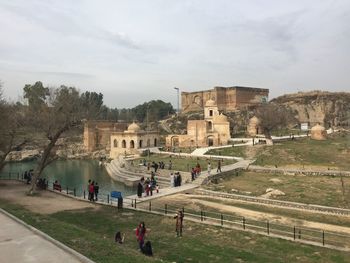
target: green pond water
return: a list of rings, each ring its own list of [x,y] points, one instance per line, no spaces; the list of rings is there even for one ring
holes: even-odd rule
[[[43,172],[43,178],[49,179],[49,185],[52,189],[52,184],[56,179],[60,184],[65,192],[68,185],[69,190],[77,189],[76,190],[77,195],[82,196],[85,189],[87,192],[88,179],[97,182],[100,187],[99,193],[101,198],[106,197],[112,191],[118,191],[122,192],[123,197],[136,193],[136,189],[130,188],[119,182],[112,180],[104,167],[98,165],[98,161],[92,160],[58,160],[49,165]],[[11,171],[13,178],[17,177],[18,172],[20,176],[24,171],[36,168],[35,167],[35,161],[29,162],[16,162],[8,163],[1,172],[1,176],[6,178]]]

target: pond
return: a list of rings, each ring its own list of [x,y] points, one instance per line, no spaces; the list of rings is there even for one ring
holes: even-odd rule
[[[122,183],[112,180],[104,167],[98,165],[98,161],[92,160],[59,160],[50,164],[43,172],[43,178],[49,179],[50,188],[52,187],[52,183],[56,180],[62,185],[64,191],[67,187],[72,190],[75,188],[78,196],[83,195],[83,190],[87,191],[88,179],[97,182],[100,187],[100,197],[105,196],[112,191],[118,191],[122,192],[123,197],[137,193],[135,189],[126,186]],[[1,173],[3,176],[8,174],[9,172],[22,174],[26,170],[34,169],[36,164],[34,160],[29,162],[14,162],[6,164]]]

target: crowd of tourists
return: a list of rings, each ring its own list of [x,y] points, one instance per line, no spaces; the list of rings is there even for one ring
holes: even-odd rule
[[[140,180],[138,184],[137,190],[137,194],[139,198],[141,198],[144,192],[145,196],[148,196],[153,195],[153,192],[159,193],[159,186],[157,182],[157,179],[154,171],[151,172],[151,178],[147,177],[146,180],[143,176]]]

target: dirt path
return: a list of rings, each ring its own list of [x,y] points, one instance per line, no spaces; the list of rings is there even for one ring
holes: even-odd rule
[[[47,191],[38,191],[38,195],[32,196],[27,196],[26,193],[28,190],[28,186],[20,182],[12,181],[0,181],[0,198],[11,202],[17,204],[21,205],[33,212],[44,214],[49,214],[65,210],[69,210],[80,209],[89,207],[95,208],[98,206],[85,202],[76,200]]]
[[[279,215],[267,212],[263,212],[255,211],[250,209],[242,208],[227,204],[223,204],[219,202],[215,201],[215,199],[225,200],[225,198],[216,198],[212,201],[203,200],[195,197],[203,197],[201,196],[185,194],[176,194],[178,195],[169,196],[159,201],[166,203],[171,203],[179,205],[189,205],[193,209],[199,210],[203,206],[217,210],[217,212],[230,213],[234,213],[235,215],[253,219],[255,220],[264,221],[268,220],[275,223],[289,225],[299,225],[310,228],[321,229],[328,231],[350,234],[350,227],[345,227],[331,224],[299,219],[286,216]]]

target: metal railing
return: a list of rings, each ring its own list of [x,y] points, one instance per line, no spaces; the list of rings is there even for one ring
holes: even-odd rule
[[[184,219],[199,223],[208,224],[262,234],[269,236],[282,238],[322,246],[343,250],[350,250],[350,234],[344,233],[340,233],[333,231],[327,231],[320,229],[306,227],[293,225],[282,224],[269,221],[257,220],[230,214],[220,213],[213,211],[208,211],[203,209],[199,210],[195,210],[187,207],[183,207],[166,204],[161,205],[151,201],[145,201],[141,199],[132,199],[127,197],[122,199],[124,207],[145,212],[149,212],[169,216],[174,216],[180,209],[185,214]],[[81,199],[88,200],[88,191],[83,189],[79,189],[65,185],[61,185],[61,191],[53,189],[53,181],[48,180],[46,189]],[[118,206],[118,199],[111,198],[110,193],[104,192],[99,192],[97,203],[107,205]],[[25,181],[23,173],[19,172],[0,173],[0,179]]]

